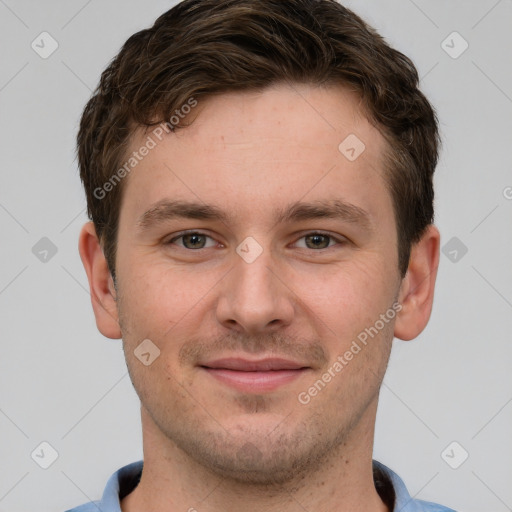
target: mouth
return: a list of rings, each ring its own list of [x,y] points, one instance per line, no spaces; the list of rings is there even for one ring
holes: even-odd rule
[[[209,362],[200,365],[201,368],[218,381],[242,392],[249,393],[254,393],[271,392],[284,385],[293,381],[303,375],[311,368],[299,362],[277,358],[271,358],[253,361],[240,358],[225,358]]]

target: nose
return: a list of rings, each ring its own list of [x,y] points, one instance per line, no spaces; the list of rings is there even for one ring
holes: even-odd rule
[[[291,324],[295,310],[292,290],[287,286],[284,274],[280,272],[268,251],[264,251],[256,260],[248,263],[236,254],[235,258],[234,267],[226,276],[222,282],[216,309],[217,321],[227,328],[248,334],[258,334],[277,331]]]

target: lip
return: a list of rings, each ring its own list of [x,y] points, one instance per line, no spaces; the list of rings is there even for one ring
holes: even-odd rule
[[[260,393],[273,391],[282,386],[293,381],[301,376],[310,369],[302,363],[280,358],[270,358],[259,360],[250,360],[239,358],[224,358],[200,365],[201,368],[218,381],[245,393]]]
[[[307,367],[305,364],[298,362],[281,358],[268,358],[257,360],[251,360],[240,358],[230,357],[232,358],[224,358],[201,364],[202,366],[214,369],[226,369],[238,371],[253,372],[258,372],[284,370],[296,370]]]

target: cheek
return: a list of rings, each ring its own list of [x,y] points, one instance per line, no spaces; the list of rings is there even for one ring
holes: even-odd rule
[[[393,302],[396,284],[393,280],[394,276],[376,256],[374,257],[346,262],[324,270],[320,269],[317,273],[296,273],[292,278],[298,299],[303,301],[314,314],[344,339],[355,330],[363,328],[369,323],[373,324],[380,314],[385,312]]]
[[[132,325],[137,325],[140,331],[149,328],[155,337],[161,337],[173,326],[186,319],[189,314],[193,314],[193,310],[201,305],[201,298],[205,296],[211,286],[208,279],[187,277],[175,269],[171,270],[168,266],[145,262],[144,265],[137,265],[144,270],[134,270],[120,277],[123,281],[123,298],[122,305]],[[137,268],[136,264],[131,268]]]
[[[141,388],[144,388],[148,378],[152,380],[151,386],[166,388],[180,386],[176,381],[188,378],[179,367],[178,356],[180,350],[185,343],[198,334],[201,325],[211,324],[213,333],[214,324],[209,315],[213,316],[210,292],[220,277],[206,273],[185,273],[175,268],[171,270],[165,265],[157,263],[151,264],[144,264],[134,268],[143,268],[123,276],[122,297],[119,306],[120,319],[125,352],[131,372]],[[148,367],[142,365],[134,354],[141,342],[148,339],[158,348],[158,358]]]

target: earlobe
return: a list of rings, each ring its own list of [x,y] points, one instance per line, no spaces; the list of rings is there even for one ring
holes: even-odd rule
[[[397,317],[394,334],[398,339],[409,340],[416,338],[426,326],[431,315],[436,277],[439,261],[440,233],[434,225],[430,225],[417,243],[412,246],[408,269],[400,287],[399,298],[402,308]]]
[[[121,338],[121,331],[119,326],[115,287],[93,223],[88,221],[82,228],[79,238],[79,253],[88,278],[90,290],[91,301],[98,329],[105,336],[112,339],[117,339]]]

